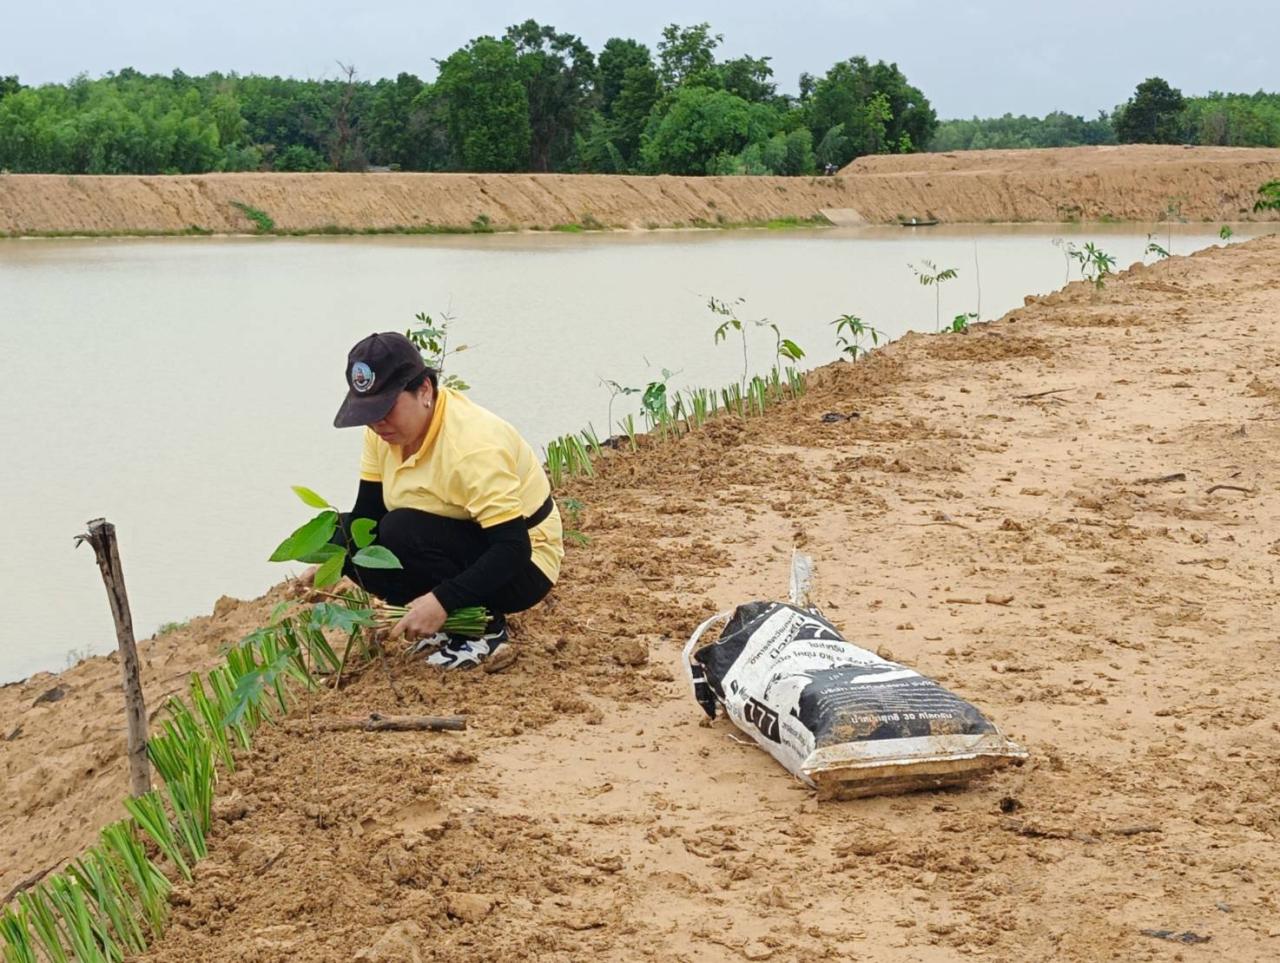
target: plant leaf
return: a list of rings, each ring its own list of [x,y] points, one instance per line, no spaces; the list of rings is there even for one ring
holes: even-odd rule
[[[316,588],[323,588],[336,583],[341,579],[345,554],[340,552],[334,555],[321,564],[317,570],[313,583]]]
[[[798,360],[804,357],[804,351],[793,341],[789,339],[782,339],[781,344],[783,353],[792,360]]]
[[[296,530],[275,549],[269,560],[276,561],[300,560],[313,553],[330,540],[336,528],[339,516],[336,511],[329,510],[322,512]]]
[[[351,521],[351,539],[359,550],[371,545],[374,539],[373,532],[377,524],[373,519],[365,518],[358,518]]]
[[[367,568],[384,569],[402,569],[403,567],[399,560],[393,553],[383,546],[373,546],[362,548],[352,557],[353,563]]]
[[[304,503],[311,507],[319,509],[327,509],[332,507],[329,502],[309,488],[302,486],[291,486],[293,490]]]

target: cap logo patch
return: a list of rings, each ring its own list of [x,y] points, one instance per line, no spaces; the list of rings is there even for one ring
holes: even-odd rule
[[[357,393],[364,394],[372,389],[376,377],[369,365],[363,362],[357,362],[352,365],[351,372],[351,383],[353,388]]]

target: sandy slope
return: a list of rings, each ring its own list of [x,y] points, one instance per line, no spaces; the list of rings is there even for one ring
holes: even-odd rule
[[[932,216],[951,222],[1057,221],[1108,218],[1148,221],[1170,218],[1229,221],[1250,219],[1258,185],[1280,176],[1280,150],[1128,146],[1037,151],[994,151],[861,158],[834,178],[733,177],[697,178],[588,175],[475,174],[244,174],[142,177],[122,176],[0,175],[0,234],[67,232],[182,232],[193,228],[218,233],[252,232],[254,225],[235,205],[244,203],[269,215],[283,230],[469,228],[482,214],[497,228],[549,229],[557,225],[584,223],[626,228],[666,227],[758,221],[836,211],[839,222],[890,222],[904,216]]]
[[[1280,651],[1275,584],[1280,548],[1280,237],[1133,270],[1098,294],[1078,283],[965,336],[908,337],[860,363],[823,368],[806,398],[757,420],[721,420],[677,442],[610,459],[597,479],[576,484],[591,545],[573,549],[552,602],[519,619],[520,660],[503,674],[435,675],[416,663],[393,662],[394,691],[376,667],[308,707],[316,717],[380,710],[468,713],[472,727],[463,735],[262,734],[245,767],[223,784],[211,857],[178,897],[172,934],[146,958],[155,961],[238,960],[937,960],[1274,959],[1280,951],[1276,693],[1269,670]],[[972,700],[1032,752],[1032,762],[966,790],[822,805],[724,722],[705,725],[679,677],[677,651],[702,614],[751,598],[783,594],[791,546],[800,544],[818,560],[817,600],[853,640],[921,668]],[[23,811],[0,813],[6,883],[69,852],[125,782],[105,734],[118,687],[113,664],[98,659],[65,677],[72,691],[59,703],[28,708],[49,678],[0,690],[0,720],[24,733],[0,746],[6,797]],[[219,616],[150,648],[154,679],[207,659],[210,646],[265,613],[260,602]],[[1146,928],[1211,936],[1209,945],[1180,947],[1140,934]],[[82,775],[97,752],[109,774]],[[859,416],[825,424],[827,411]]]

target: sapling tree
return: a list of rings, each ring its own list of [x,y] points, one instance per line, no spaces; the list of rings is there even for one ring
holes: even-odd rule
[[[607,415],[607,432],[612,432],[614,423],[612,417],[612,408],[614,403],[619,396],[627,396],[641,393],[643,389],[622,385],[614,380],[606,379],[601,379],[600,383],[610,392],[610,396]]]
[[[1077,253],[1078,249],[1074,243],[1063,238],[1059,237],[1052,239],[1051,243],[1063,252],[1065,264],[1065,271],[1064,284],[1069,283],[1072,263]]]
[[[407,329],[405,335],[421,353],[426,364],[437,371],[439,385],[460,391],[468,390],[470,386],[458,376],[444,373],[446,362],[449,357],[468,350],[468,345],[463,344],[450,348],[448,341],[448,329],[454,318],[448,314],[441,314],[439,321],[434,321],[432,317],[424,312],[420,312],[414,316],[422,327]]]
[[[335,584],[340,580],[351,545],[356,549],[349,557],[354,565],[374,569],[402,569],[401,563],[391,551],[374,543],[376,522],[366,518],[353,519],[345,533],[344,545],[335,544],[332,540],[342,519],[338,509],[312,490],[302,486],[292,486],[295,493],[307,506],[321,510],[318,514],[297,529],[277,547],[270,557],[270,561],[298,561],[319,566],[313,583],[319,589]]]
[[[1074,256],[1079,263],[1082,277],[1094,285],[1095,291],[1099,291],[1105,287],[1106,277],[1111,274],[1116,263],[1116,259],[1100,249],[1091,242],[1087,242],[1083,248],[1074,252]]]
[[[775,367],[781,362],[796,362],[803,358],[805,353],[796,342],[783,336],[778,325],[765,318],[746,320],[739,317],[737,311],[738,307],[745,303],[742,297],[729,302],[710,297],[707,303],[710,310],[725,320],[718,325],[714,333],[714,339],[717,344],[728,337],[730,331],[737,331],[741,338],[744,364],[742,382],[745,387],[750,377],[750,372],[747,345],[747,327],[767,328],[773,333],[775,341]]]
[[[863,344],[863,339],[868,338],[873,346],[878,345],[881,332],[864,322],[860,317],[850,314],[844,314],[830,323],[836,328],[836,340],[841,354],[846,355],[849,361],[855,361],[860,354],[866,355],[871,350]]]
[[[979,315],[973,311],[955,315],[948,329],[951,333],[964,334],[968,332],[970,324],[978,319]]]
[[[1229,245],[1234,234],[1233,229],[1228,225],[1225,224],[1220,227],[1219,234],[1220,239]]]
[[[1169,258],[1170,254],[1166,248],[1160,245],[1154,239],[1154,235],[1148,233],[1147,238],[1148,242],[1144,250],[1144,260],[1146,255],[1154,254],[1159,259]]]
[[[922,259],[920,268],[913,264],[908,265],[917,278],[921,285],[927,287],[932,286],[935,291],[935,331],[940,330],[940,288],[942,284],[957,277],[958,273],[956,269],[952,268],[939,269],[935,263],[929,260]]]
[[[741,339],[744,364],[742,382],[744,386],[749,376],[749,367],[746,328],[742,320],[737,316],[737,308],[745,302],[741,297],[731,302],[722,301],[713,296],[708,298],[707,306],[716,315],[725,319],[714,331],[714,343],[718,344],[727,338],[730,330],[738,331]]]

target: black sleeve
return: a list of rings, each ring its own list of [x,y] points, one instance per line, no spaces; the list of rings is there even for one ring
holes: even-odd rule
[[[353,519],[368,518],[376,522],[381,520],[387,511],[383,497],[383,488],[381,480],[376,482],[360,479],[356,501],[349,518]]]
[[[456,576],[437,585],[433,591],[437,599],[447,613],[459,608],[479,604],[512,579],[519,566],[531,559],[531,547],[526,520],[522,517],[483,530],[488,547],[472,565]]]

